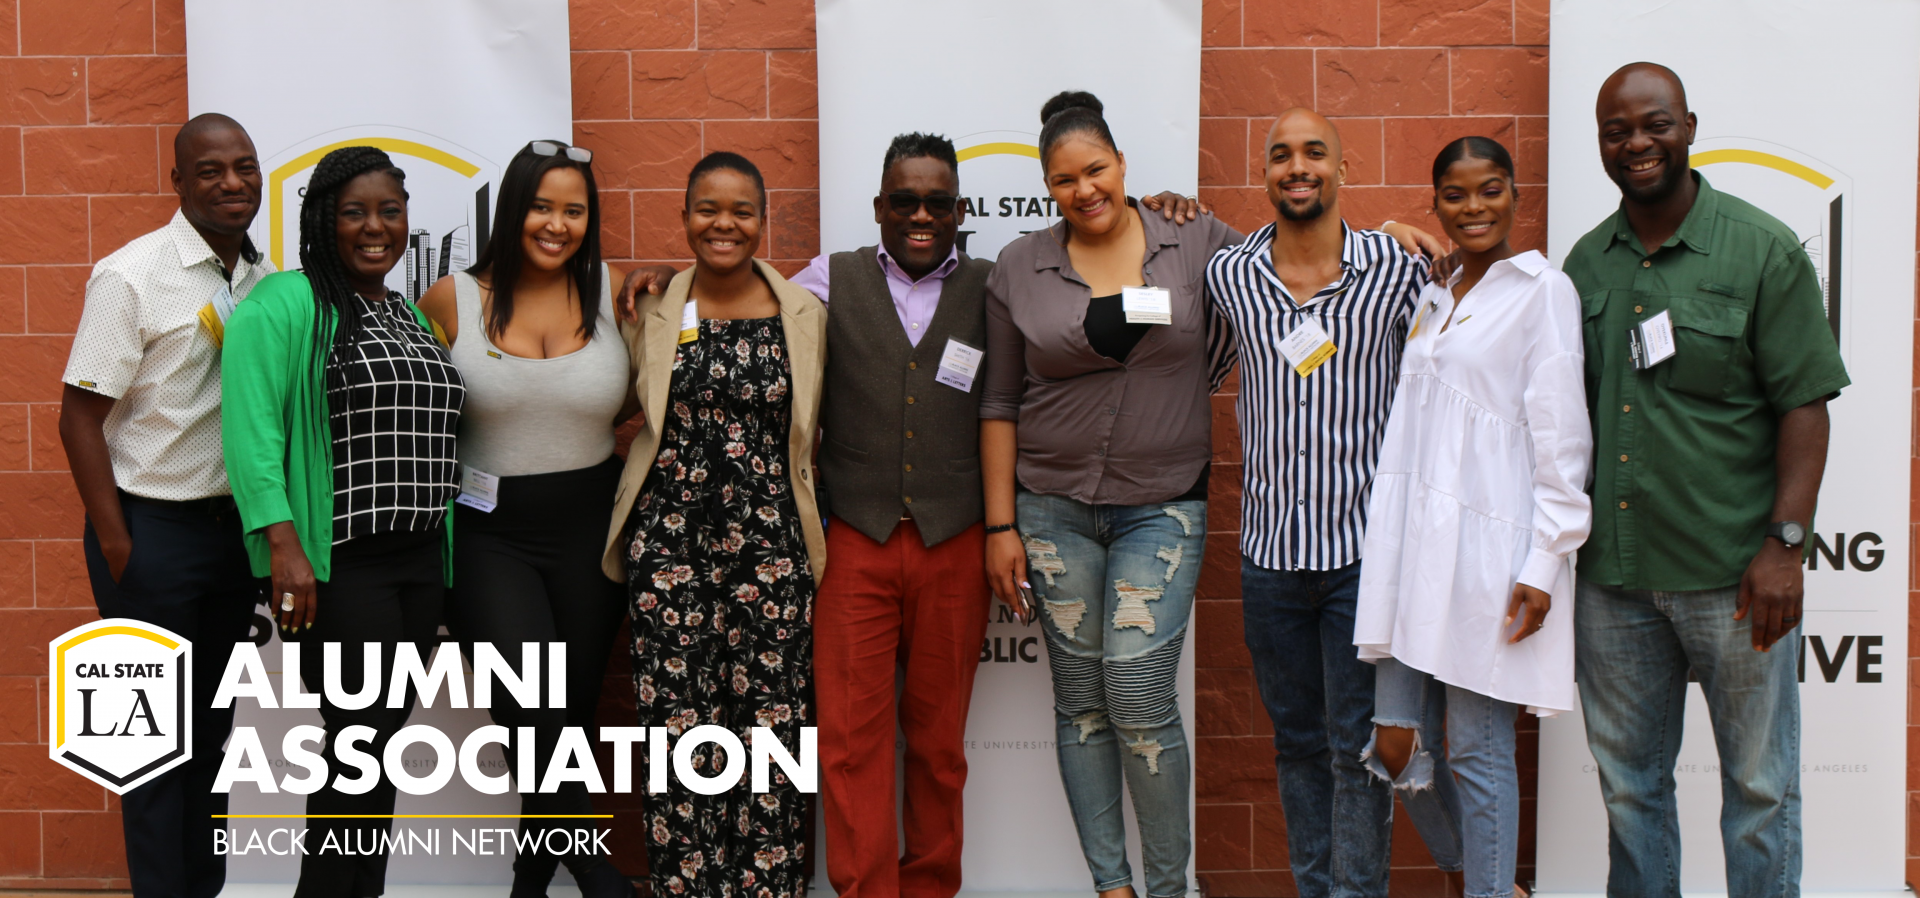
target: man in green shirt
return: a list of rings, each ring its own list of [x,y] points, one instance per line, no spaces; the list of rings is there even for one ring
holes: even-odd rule
[[[1770,651],[1799,627],[1803,592],[1801,556],[1825,462],[1829,428],[1826,402],[1849,382],[1825,316],[1818,279],[1794,232],[1767,214],[1711,186],[1688,165],[1697,122],[1678,77],[1661,65],[1637,62],[1615,72],[1601,88],[1596,110],[1602,163],[1623,194],[1619,211],[1577,242],[1564,268],[1581,292],[1585,319],[1586,380],[1596,445],[1593,531],[1580,554],[1576,619],[1577,671],[1590,747],[1596,759],[1610,826],[1609,896],[1678,897],[1680,845],[1672,773],[1680,744],[1689,669],[1703,685],[1723,769],[1723,833],[1730,895],[1798,896],[1800,871],[1799,707],[1794,640]]]

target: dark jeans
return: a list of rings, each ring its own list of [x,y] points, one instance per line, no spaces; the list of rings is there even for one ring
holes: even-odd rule
[[[1360,760],[1373,735],[1375,666],[1358,660],[1353,638],[1360,563],[1329,571],[1280,571],[1263,568],[1242,557],[1242,598],[1245,636],[1261,698],[1274,726],[1278,774],[1293,873],[1301,898],[1383,898],[1387,893],[1393,804],[1388,784],[1371,775]]]
[[[133,544],[128,562],[117,584],[112,578],[91,522],[85,526],[83,545],[93,595],[102,618],[128,618],[161,626],[189,640],[193,646],[193,746],[190,760],[122,795],[121,802],[129,872],[135,898],[211,898],[224,888],[226,859],[213,853],[213,832],[223,823],[212,816],[227,813],[228,795],[211,790],[234,717],[233,707],[213,708],[211,701],[235,643],[246,638],[263,581],[252,577],[238,513],[230,497],[182,502],[150,500],[121,493],[121,507]]]
[[[424,662],[436,643],[444,599],[443,532],[437,528],[428,531],[384,533],[361,537],[333,546],[331,580],[318,585],[315,622],[293,638],[305,645],[301,659],[301,676],[307,692],[324,695],[322,646],[331,641],[341,643],[340,679],[345,694],[355,695],[364,687],[365,642],[380,645],[380,670],[390,672],[396,646],[403,641],[415,644]],[[379,693],[368,707],[350,711],[322,698],[320,711],[326,733],[327,786],[307,796],[307,814],[394,814],[396,788],[382,770],[374,787],[362,794],[349,794],[336,788],[340,778],[360,779],[360,769],[343,764],[336,755],[336,740],[343,729],[358,725],[372,728],[376,735],[354,747],[380,760],[390,739],[403,727],[417,696],[411,684],[402,708],[387,708],[384,672]],[[375,845],[392,820],[320,819],[311,820],[295,898],[368,898],[383,894],[386,853],[354,854],[320,853],[329,836],[349,850]]]
[[[564,727],[583,727],[591,744],[599,744],[595,716],[613,638],[626,611],[626,585],[607,578],[601,568],[602,546],[622,466],[616,457],[602,464],[579,470],[499,478],[497,506],[491,513],[456,505],[455,578],[447,606],[448,628],[471,662],[474,642],[490,642],[522,677],[521,642],[539,642],[543,659],[549,643],[566,642],[567,707],[521,708],[504,689],[494,689],[491,720],[517,734],[519,726],[535,727],[535,770],[519,770],[517,748],[505,752],[516,777],[534,777],[548,767]],[[585,868],[605,860],[578,852],[557,858],[542,848],[516,857],[516,880],[544,889],[562,859],[579,880]],[[594,806],[584,784],[570,781],[552,793],[523,793],[521,813],[530,815],[591,814]],[[521,832],[555,828],[594,828],[593,819],[522,819]]]

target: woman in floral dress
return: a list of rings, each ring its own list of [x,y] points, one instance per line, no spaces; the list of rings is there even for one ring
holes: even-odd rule
[[[696,164],[689,183],[685,221],[697,264],[674,278],[663,296],[642,298],[637,329],[630,336],[647,426],[633,443],[616,508],[610,556],[617,550],[631,597],[634,671],[641,725],[665,728],[672,742],[704,724],[725,728],[749,746],[753,727],[769,727],[789,753],[798,759],[800,728],[811,723],[811,614],[817,576],[824,566],[824,540],[812,491],[811,454],[823,357],[825,311],[815,298],[754,259],[764,214],[764,188],[750,161],[719,152]],[[775,764],[770,792],[753,794],[748,776],[723,794],[700,795],[669,770],[666,791],[646,798],[650,871],[655,895],[799,898],[805,895],[803,826],[811,805]],[[746,763],[708,741],[692,754],[695,771],[705,777]]]

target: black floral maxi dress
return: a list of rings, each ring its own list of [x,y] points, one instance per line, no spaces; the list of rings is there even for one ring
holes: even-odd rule
[[[770,727],[793,757],[799,758],[799,728],[811,724],[811,609],[815,586],[789,476],[790,372],[781,318],[700,321],[697,339],[677,346],[662,440],[637,503],[627,562],[632,615],[632,657],[641,726],[664,726],[673,739],[701,724],[724,726],[749,746],[751,727]],[[773,763],[771,792],[752,794],[748,762],[743,758],[739,785],[717,796],[693,793],[670,768],[666,793],[646,796],[649,866],[656,897],[804,898],[804,825],[810,804]],[[722,749],[708,742],[694,754],[694,766],[706,777],[722,770]]]

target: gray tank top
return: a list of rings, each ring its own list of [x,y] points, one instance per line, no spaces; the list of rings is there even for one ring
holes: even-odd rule
[[[630,390],[628,353],[613,316],[614,285],[604,265],[600,307],[593,337],[585,346],[567,355],[546,359],[530,359],[507,353],[491,344],[484,324],[482,292],[476,280],[463,272],[454,275],[459,330],[450,354],[468,389],[458,429],[457,455],[461,463],[495,476],[517,476],[575,470],[596,465],[613,454],[614,444],[613,422]]]

